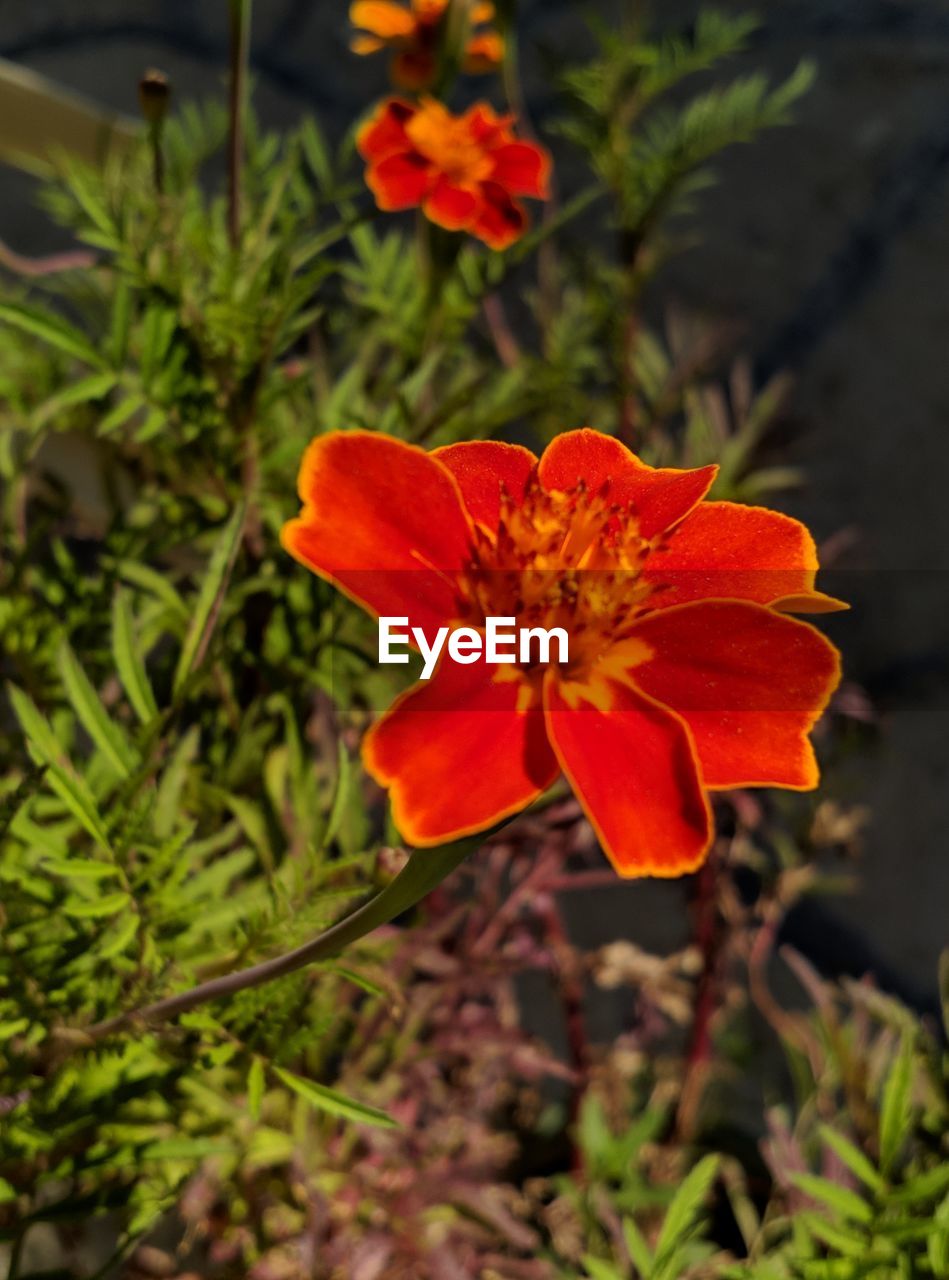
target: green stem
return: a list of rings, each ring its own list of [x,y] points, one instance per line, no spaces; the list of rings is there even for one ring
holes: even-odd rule
[[[249,54],[252,0],[230,0],[230,29],[231,37],[230,60],[228,190],[228,230],[231,247],[235,249],[239,246],[241,223],[241,187],[243,162],[246,85]]]
[[[268,983],[311,964],[331,958],[356,941],[410,909],[446,878],[466,857],[483,843],[486,836],[482,834],[437,849],[417,851],[411,855],[405,867],[383,890],[353,913],[320,935],[292,951],[252,966],[202,983],[186,991],[102,1022],[84,1030],[80,1036],[95,1041],[135,1025],[165,1021],[210,1001],[227,997],[241,991]]]

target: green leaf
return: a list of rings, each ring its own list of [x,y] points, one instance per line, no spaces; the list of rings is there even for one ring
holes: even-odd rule
[[[845,1138],[827,1125],[820,1125],[819,1130],[821,1138],[835,1153],[848,1169],[863,1182],[877,1192],[885,1190],[886,1182],[866,1155]]]
[[[190,626],[186,635],[173,681],[173,688],[176,695],[192,671],[202,660],[220,609],[239,548],[244,522],[245,506],[243,502],[238,504],[219,538],[210,558],[208,569],[201,586]]]
[[[47,767],[46,776],[50,786],[84,828],[104,849],[111,852],[105,825],[90,791],[83,779],[77,775],[58,742],[51,727],[28,696],[15,685],[9,684],[8,690],[13,709],[26,737],[31,753],[37,761]]]
[[[134,622],[129,602],[125,593],[118,588],[113,601],[112,625],[113,651],[118,673],[130,704],[141,722],[146,725],[158,715],[158,706],[145,667],[143,658],[139,653],[135,637]]]
[[[81,332],[70,325],[59,316],[17,303],[2,303],[0,307],[0,322],[5,322],[63,352],[93,367],[104,368],[107,363],[100,353]]]
[[[4,1179],[0,1177],[0,1204],[7,1203],[17,1199],[17,1194],[11,1184]]]
[[[248,1074],[247,1089],[247,1104],[249,1113],[254,1121],[259,1121],[261,1113],[261,1106],[264,1094],[265,1084],[265,1074],[263,1062],[259,1057],[255,1056],[252,1060]]]
[[[583,1265],[590,1280],[623,1280],[622,1273],[614,1266],[591,1255],[585,1255],[582,1260]]]
[[[14,1036],[28,1029],[30,1022],[28,1018],[24,1017],[10,1021],[0,1022],[0,1043],[10,1039]]]
[[[130,896],[124,892],[116,892],[97,899],[87,900],[67,899],[61,909],[64,913],[72,918],[81,919],[98,919],[114,915],[132,903]]]
[[[632,1262],[645,1280],[651,1275],[654,1265],[654,1257],[644,1237],[632,1218],[627,1217],[622,1220],[623,1237]]]
[[[889,1176],[905,1139],[910,1116],[911,1100],[914,1072],[912,1035],[907,1032],[903,1037],[898,1054],[887,1077],[883,1090],[879,1127],[880,1167],[884,1176]]]
[[[667,1211],[655,1248],[657,1276],[668,1267],[684,1240],[693,1229],[709,1192],[718,1174],[719,1162],[717,1156],[709,1155],[700,1160],[681,1183]]]
[[[109,371],[90,374],[72,383],[37,407],[32,418],[34,427],[39,427],[56,418],[63,410],[102,399],[114,389],[117,381],[116,375]]]
[[[791,1174],[791,1179],[797,1187],[810,1197],[825,1205],[846,1219],[864,1223],[871,1222],[873,1215],[873,1209],[861,1196],[851,1189],[822,1177],[807,1173]]]
[[[92,740],[120,778],[129,778],[131,771],[131,764],[135,762],[136,753],[118,726],[109,715],[103,706],[96,691],[68,643],[64,641],[59,650],[59,666],[66,692],[75,713]]]
[[[98,880],[110,878],[121,874],[120,868],[109,862],[78,858],[66,857],[62,858],[44,858],[44,869],[50,873],[66,879],[89,880]]]
[[[334,973],[357,986],[368,994],[383,1000],[389,1000],[388,994],[382,987],[351,968],[335,965],[330,968]]]
[[[346,806],[350,793],[353,775],[353,769],[351,760],[341,739],[338,745],[338,759],[337,780],[333,800],[322,841],[323,847],[328,847],[336,837],[346,812]]]
[[[318,1110],[349,1120],[385,1128],[397,1128],[397,1122],[385,1112],[358,1102],[331,1088],[302,1078],[275,1065],[273,1069],[279,1079],[290,1089]]]

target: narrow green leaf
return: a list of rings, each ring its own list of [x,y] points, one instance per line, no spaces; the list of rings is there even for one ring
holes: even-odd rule
[[[822,1177],[806,1173],[791,1174],[791,1179],[797,1187],[810,1197],[825,1205],[846,1219],[864,1223],[871,1221],[873,1216],[872,1207],[855,1191]]]
[[[627,1217],[622,1220],[623,1236],[630,1258],[644,1280],[648,1280],[654,1266],[654,1257],[644,1237],[632,1218]]]
[[[323,847],[328,847],[336,837],[342,823],[350,793],[353,774],[352,762],[341,739],[338,744],[338,758],[337,779],[333,800],[322,841]]]
[[[15,685],[9,684],[8,690],[13,709],[26,737],[31,753],[38,762],[46,766],[49,785],[84,828],[102,847],[111,852],[105,826],[89,788],[84,781],[75,771],[62,750],[51,727],[28,696]]]
[[[302,1078],[275,1065],[273,1069],[277,1076],[285,1085],[315,1108],[333,1115],[356,1122],[387,1128],[398,1127],[396,1121],[383,1111],[358,1102],[331,1088]]]
[[[365,992],[377,998],[384,1000],[389,998],[387,993],[382,987],[351,968],[335,965],[330,968],[334,973],[357,986]]]
[[[81,332],[70,325],[59,316],[13,302],[0,304],[0,322],[5,322],[37,338],[51,346],[93,367],[102,368],[107,364],[104,358]]]
[[[0,1204],[11,1202],[17,1198],[17,1194],[11,1184],[4,1179],[0,1177]]]
[[[100,959],[109,960],[123,954],[135,938],[138,933],[141,921],[137,913],[131,913],[110,932],[104,935],[102,941],[96,945],[96,954]]]
[[[844,1137],[827,1125],[821,1125],[819,1129],[822,1140],[829,1146],[852,1173],[869,1187],[878,1192],[885,1189],[886,1183],[867,1156]]]
[[[717,1156],[709,1155],[700,1160],[681,1183],[666,1213],[655,1248],[657,1271],[667,1266],[684,1239],[694,1226],[709,1192],[717,1176],[719,1163]]]
[[[239,549],[244,520],[245,503],[239,503],[219,538],[210,558],[209,565],[198,595],[191,623],[187,632],[173,681],[173,690],[177,694],[192,671],[202,660],[226,591],[231,571]]]
[[[45,870],[64,879],[89,880],[101,880],[121,875],[120,868],[108,862],[89,859],[64,857],[62,858],[45,858],[43,864]]]
[[[914,1070],[912,1037],[910,1033],[904,1033],[898,1054],[891,1068],[883,1088],[879,1128],[880,1165],[883,1176],[889,1176],[906,1136],[910,1114]]]
[[[146,671],[143,657],[139,654],[130,604],[125,593],[120,588],[116,593],[113,601],[112,624],[113,652],[118,673],[130,704],[141,722],[146,725],[158,715],[157,703]]]
[[[60,648],[58,657],[60,670],[66,692],[72,707],[85,730],[119,777],[124,779],[130,776],[131,765],[135,763],[136,753],[117,724],[112,719],[102,704],[96,691],[68,643],[64,641]]]
[[[23,1017],[12,1021],[0,1022],[0,1043],[10,1039],[28,1029],[30,1023],[28,1018]]]
[[[130,904],[131,900],[128,894],[124,892],[117,892],[95,899],[86,900],[74,899],[67,899],[61,908],[64,914],[76,919],[95,919],[104,918],[116,914]]]
[[[261,1109],[265,1086],[265,1074],[263,1062],[259,1057],[255,1056],[252,1060],[248,1074],[247,1089],[247,1104],[249,1113],[254,1121],[260,1121]]]
[[[35,428],[54,420],[63,410],[102,399],[115,388],[117,380],[116,375],[109,370],[90,374],[74,382],[38,406],[31,418]]]
[[[582,1260],[588,1280],[623,1280],[622,1273],[614,1266],[591,1255],[585,1255]]]

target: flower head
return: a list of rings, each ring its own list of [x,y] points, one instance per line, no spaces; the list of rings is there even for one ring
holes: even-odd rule
[[[565,627],[570,637],[569,660],[562,665],[441,661],[432,679],[404,693],[366,735],[362,753],[368,771],[390,791],[395,821],[408,843],[432,846],[488,827],[524,808],[564,773],[619,874],[671,876],[694,870],[705,858],[713,835],[709,790],[764,785],[803,790],[814,788],[819,775],[808,735],[839,680],[838,652],[822,634],[786,611],[817,612],[843,607],[814,588],[818,557],[805,526],[778,512],[705,499],[717,469],[651,469],[612,437],[581,429],[558,436],[539,459],[519,446],[479,441],[426,451],[367,431],[320,436],[310,445],[299,474],[303,513],[284,528],[284,545],[298,559],[377,615],[404,616],[427,632],[445,625],[483,626],[486,617],[515,617],[521,626]]]
[[[425,98],[417,105],[398,99],[387,100],[360,130],[356,145],[367,163],[367,182],[382,210],[393,211],[420,206],[428,219],[447,229],[468,231],[495,249],[504,249],[518,239],[528,225],[525,211],[517,196],[546,199],[550,160],[543,148],[514,139],[510,118],[498,116],[488,104],[480,103],[456,117],[437,101]]]
[[[421,90],[430,86],[435,76],[440,27],[450,0],[412,0],[406,5],[395,0],[358,0],[350,7],[350,18],[353,25],[365,33],[355,37],[352,47],[357,54],[370,54],[387,47],[394,52],[392,72],[394,82],[406,90]],[[472,30],[465,47],[463,70],[470,73],[490,73],[503,61],[504,44],[500,34],[486,27],[495,19],[494,4],[477,0],[470,7],[468,18]]]

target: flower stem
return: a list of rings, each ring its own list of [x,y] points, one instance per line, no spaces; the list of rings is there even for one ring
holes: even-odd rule
[[[252,0],[230,0],[230,35],[229,138],[228,173],[228,231],[231,248],[236,249],[239,245],[241,225],[241,196],[246,98],[246,87],[249,53]]]
[[[289,952],[244,969],[209,980],[186,991],[151,1004],[116,1016],[72,1035],[77,1041],[98,1040],[136,1025],[165,1021],[210,1001],[234,995],[238,992],[263,985],[313,963],[331,958],[351,944],[392,920],[418,903],[450,874],[466,857],[484,842],[484,834],[435,849],[418,851],[412,854],[403,870],[381,891],[353,913],[310,941]]]

